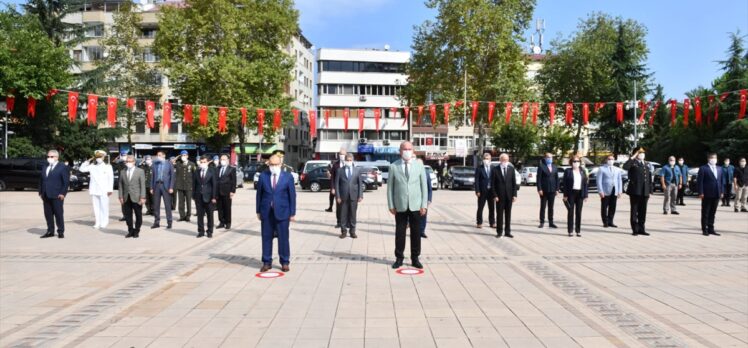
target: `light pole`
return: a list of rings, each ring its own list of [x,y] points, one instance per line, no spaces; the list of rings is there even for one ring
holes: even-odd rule
[[[638,121],[637,114],[637,83],[638,82],[634,81],[634,100],[632,101],[634,112],[634,148],[638,148],[638,136],[637,125]]]

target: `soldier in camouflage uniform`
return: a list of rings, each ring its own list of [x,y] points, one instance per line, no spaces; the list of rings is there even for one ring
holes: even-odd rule
[[[145,177],[146,181],[146,203],[145,203],[147,211],[146,211],[145,215],[153,215],[152,200],[153,202],[151,190],[152,171],[153,173],[152,164],[152,160],[150,155],[146,155],[143,162],[141,163],[140,167],[144,172]]]
[[[191,204],[193,184],[193,175],[197,168],[196,164],[188,160],[188,151],[182,150],[179,159],[177,159],[175,167],[176,169],[175,192],[177,196],[179,213],[180,217],[179,221],[190,221],[191,213]]]

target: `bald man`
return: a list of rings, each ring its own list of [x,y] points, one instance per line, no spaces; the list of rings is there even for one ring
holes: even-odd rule
[[[295,220],[296,208],[296,195],[293,176],[288,172],[281,170],[281,158],[277,155],[272,155],[268,162],[268,170],[261,172],[256,192],[256,211],[257,217],[261,222],[262,254],[262,267],[260,272],[266,272],[272,268],[272,246],[274,231],[278,231],[278,249],[282,272],[288,272],[290,260],[289,223]]]

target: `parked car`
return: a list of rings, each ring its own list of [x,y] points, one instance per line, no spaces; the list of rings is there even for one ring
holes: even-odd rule
[[[653,191],[656,192],[660,191],[661,193],[664,190],[661,184],[661,174],[662,168],[659,168],[654,171],[654,176],[652,184],[653,184]]]
[[[425,169],[431,180],[431,184],[432,190],[438,190],[438,180],[436,175],[432,167],[427,165],[424,165]]]
[[[449,168],[448,172],[445,178],[445,187],[446,187],[452,190],[456,190],[462,188],[473,189],[475,182],[474,183],[475,170],[473,167],[465,166],[454,166]]]
[[[38,189],[42,169],[46,164],[46,158],[10,158],[8,159],[0,159],[0,191],[4,191],[8,189],[20,190],[29,189]],[[88,186],[88,174],[82,173],[76,169],[71,167],[70,169],[71,173],[69,183],[69,190],[76,191],[82,190]]]
[[[528,167],[524,167],[522,170],[521,175],[522,184],[529,185],[535,185],[537,182],[537,172],[538,168],[529,166]]]
[[[243,180],[246,181],[252,181],[257,170],[260,165],[260,163],[256,162],[251,162],[244,166],[241,170],[243,173]]]
[[[329,160],[311,160],[306,162],[305,162],[302,170],[302,174],[304,173],[308,173],[313,170],[319,167],[328,167],[333,163]]]
[[[259,180],[260,175],[263,171],[267,170],[268,166],[265,164],[263,164],[259,166],[254,175],[253,182],[253,188],[255,189],[257,188],[257,184]],[[283,164],[282,167],[282,171],[288,172],[291,173],[294,179],[294,184],[297,185],[299,184],[299,176],[292,167],[285,164]]]
[[[697,179],[699,168],[689,168],[687,178],[687,183],[685,187],[684,195],[691,196],[698,195],[698,190]]]
[[[309,171],[301,174],[300,186],[302,190],[309,190],[313,192],[318,192],[322,190],[329,190],[331,186],[330,173],[330,169],[326,166],[319,166]]]
[[[386,165],[382,164],[381,165],[377,165],[377,167],[380,171],[382,174],[382,178],[384,183],[387,183],[389,167],[389,164]]]
[[[377,190],[379,186],[379,181],[378,177],[382,178],[377,167],[360,167],[361,174],[360,174],[363,178],[364,183],[366,186],[366,190]],[[339,174],[343,171],[338,171]]]

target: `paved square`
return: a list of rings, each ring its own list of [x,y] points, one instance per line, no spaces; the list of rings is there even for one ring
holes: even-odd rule
[[[145,217],[140,239],[124,239],[126,229],[117,202],[111,201],[112,222],[106,230],[95,230],[88,192],[71,193],[66,200],[66,239],[38,239],[46,231],[41,203],[34,192],[0,192],[0,346],[107,347],[549,347],[748,347],[748,215],[720,207],[716,226],[722,237],[703,237],[700,232],[698,199],[687,199],[680,216],[661,215],[662,195],[650,199],[647,227],[651,237],[632,237],[628,225],[628,197],[622,196],[616,217],[617,229],[603,229],[599,221],[599,200],[592,196],[584,208],[582,238],[566,237],[565,212],[560,201],[556,205],[558,229],[536,229],[539,201],[533,187],[523,187],[513,213],[513,240],[494,238],[495,230],[475,228],[475,200],[472,191],[437,191],[429,214],[428,239],[423,241],[423,275],[398,275],[389,267],[394,258],[394,218],[387,212],[384,188],[367,194],[359,210],[359,239],[338,239],[334,214],[326,213],[327,193],[298,192],[298,221],[291,226],[292,271],[277,279],[257,279],[261,251],[259,225],[254,213],[254,191],[246,188],[236,194],[233,231],[217,231],[213,239],[196,239],[196,223],[176,222],[173,230],[149,230],[153,217]]]

